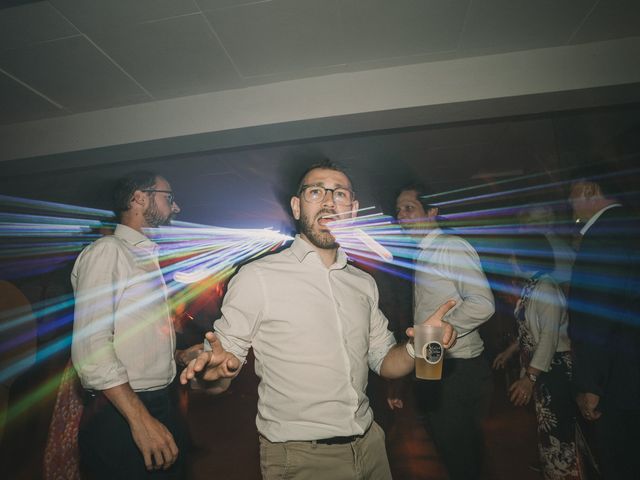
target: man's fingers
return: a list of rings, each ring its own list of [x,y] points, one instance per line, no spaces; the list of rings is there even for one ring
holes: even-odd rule
[[[185,385],[207,366],[212,357],[212,352],[201,352],[195,359],[191,360],[182,372],[180,376],[180,382]]]
[[[165,459],[162,450],[158,450],[152,453],[152,457],[154,460],[153,468],[154,470],[158,470],[164,468],[165,464]]]
[[[232,357],[228,359],[226,363],[227,370],[229,374],[233,374],[234,373],[239,369],[241,365],[239,360],[234,356],[230,356]]]
[[[147,470],[152,470],[154,465],[151,453],[150,451],[143,451],[143,454],[145,466]]]
[[[212,352],[203,352],[197,356],[193,365],[193,371],[196,373],[201,372],[207,365],[210,361],[214,353]]]
[[[223,347],[215,333],[211,332],[207,332],[205,335],[205,338],[210,345],[214,355],[221,355],[224,351]]]
[[[449,300],[443,304],[437,309],[435,313],[428,318],[424,323],[436,326],[440,326],[442,322],[442,319],[448,311],[452,309],[456,304],[456,300]]]
[[[414,331],[413,327],[410,327],[406,329],[406,334],[409,338],[413,338],[414,336]]]
[[[179,450],[175,442],[172,437],[169,447],[171,454],[171,462],[169,466],[173,464],[177,460],[179,452]]]
[[[453,326],[446,322],[441,322],[441,324],[444,329],[443,341],[443,345],[446,349],[451,348],[455,344],[457,337],[457,333],[453,327]]]

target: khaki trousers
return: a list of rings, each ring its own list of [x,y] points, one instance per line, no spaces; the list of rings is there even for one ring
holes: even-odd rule
[[[378,424],[374,421],[367,433],[353,442],[345,444],[324,445],[307,441],[294,441],[273,443],[260,435],[260,452],[261,468],[263,480],[386,480],[392,479],[385,447],[385,439],[384,432]]]

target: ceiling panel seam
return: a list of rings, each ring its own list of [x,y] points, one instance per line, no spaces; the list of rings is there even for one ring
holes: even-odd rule
[[[595,0],[590,10],[586,13],[582,19],[578,24],[574,30],[569,36],[565,43],[567,46],[574,39],[582,27],[593,13],[598,5],[600,4],[600,0]]]
[[[224,44],[206,15],[205,15],[200,6],[196,1],[197,7],[199,11],[210,31],[213,34],[221,48],[227,57],[240,79],[245,79],[239,68]]]
[[[63,18],[78,31],[81,32],[83,37],[99,52],[106,58],[120,71],[128,78],[139,88],[152,100],[156,100],[156,98],[139,82],[117,62],[109,55],[95,42],[83,31],[68,18],[65,14],[52,4],[51,3],[51,7]]]
[[[33,93],[37,95],[53,105],[58,109],[72,113],[72,112],[46,95],[18,78],[0,67],[0,72],[2,73],[16,82]]]
[[[458,36],[458,40],[455,51],[461,50],[460,49],[461,45],[466,29],[468,22],[472,4],[474,0],[469,0],[465,13],[460,31]]]

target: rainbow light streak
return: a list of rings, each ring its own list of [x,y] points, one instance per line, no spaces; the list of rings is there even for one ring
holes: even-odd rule
[[[539,185],[530,186],[517,188],[517,189],[506,190],[473,196],[466,197],[463,199],[457,199],[439,202],[434,202],[433,205],[438,207],[443,206],[468,203],[479,200],[494,199],[515,194],[524,195],[522,194],[536,192],[553,187],[558,187],[569,184],[571,182],[563,181],[559,182],[555,182]]]
[[[60,264],[74,258],[81,249],[101,236],[95,233],[99,228],[114,225],[100,220],[112,218],[113,213],[109,211],[4,196],[0,195],[2,206],[50,212],[56,215],[38,215],[23,213],[0,213],[0,258],[3,268],[9,267],[26,271],[31,275],[42,273],[41,267],[55,260]],[[191,270],[206,267],[208,278],[194,285],[186,285],[173,281],[168,282],[168,291],[173,294],[171,305],[192,299],[233,274],[237,265],[274,249],[292,238],[273,230],[249,229],[226,229],[186,222],[172,222],[181,228],[156,229],[152,236],[161,246],[161,261],[171,262],[162,268],[162,274],[170,277],[185,268]],[[34,318],[53,317],[40,332],[53,332],[72,321],[73,296],[68,295],[33,305],[33,313],[12,312],[12,320],[0,324],[0,332],[8,333],[11,329]],[[8,421],[14,419],[57,389],[60,375],[35,388],[23,401],[7,412]],[[37,362],[43,362],[70,347],[71,335],[66,334],[40,347],[37,353]],[[0,373],[0,380],[9,379],[23,372],[26,367],[31,365],[26,358],[19,358]],[[104,308],[104,297],[112,291],[111,287],[97,288],[88,293],[88,297],[97,309]],[[29,334],[14,336],[0,345],[0,349],[9,350],[29,339]],[[131,307],[131,311],[153,303],[155,295]],[[97,326],[108,325],[112,318],[107,316],[96,321]],[[143,322],[126,335],[133,335],[147,326]],[[67,218],[59,215],[78,215],[92,218]],[[95,351],[94,358],[106,352]],[[25,243],[17,243],[15,239],[26,239]],[[88,332],[76,332],[80,338]],[[154,276],[160,282],[156,272]],[[157,289],[160,295],[163,289]]]
[[[114,217],[114,213],[112,211],[52,202],[8,196],[0,194],[0,206],[19,208],[30,210],[36,210],[42,212],[54,212],[63,214],[88,216],[95,217],[99,219]]]
[[[31,321],[33,317],[42,318],[48,315],[57,314],[67,309],[72,309],[74,302],[73,295],[67,294],[56,298],[43,301],[32,305],[32,310],[22,314],[23,309],[16,309],[3,312],[4,316],[11,318],[15,316],[12,320],[4,322],[0,325],[0,334],[8,330],[18,327],[22,323]]]
[[[542,189],[570,186],[575,180],[571,179],[522,187],[484,194],[472,196],[464,196],[454,200],[438,202],[430,202],[435,206],[441,206],[467,203],[478,200],[495,199],[515,194],[522,194],[538,191]],[[497,181],[491,180],[492,187],[525,181],[530,182],[535,179],[540,178],[545,179],[555,175],[561,176],[565,172],[573,170],[572,167],[528,175],[526,175]],[[449,195],[465,193],[486,188],[487,183],[485,182],[477,185],[448,191],[430,195],[423,195],[422,198],[427,199],[441,198]],[[607,179],[635,175],[640,172],[640,168],[632,168],[621,171],[614,171],[600,177],[602,179]],[[585,168],[590,165],[584,165]]]
[[[281,234],[277,231],[266,229],[234,229],[209,227],[201,228],[183,228],[163,227],[149,232],[150,237],[163,246],[161,260],[179,260],[162,270],[165,275],[172,274],[174,282],[185,284],[195,283],[216,275],[239,264],[246,262],[253,258],[277,247],[285,242],[292,240],[290,236]]]
[[[160,259],[170,298],[170,306],[191,301],[234,273],[238,265],[275,249],[292,238],[273,230],[219,228],[190,222],[174,221],[170,227],[149,230],[148,235],[161,246]],[[11,197],[0,195],[0,204],[21,209],[52,213],[48,215],[0,213],[0,261],[14,269],[22,268],[37,273],[54,261],[62,264],[99,236],[93,232],[109,223],[99,221],[113,218],[110,211]],[[364,265],[410,280],[414,277],[413,272],[426,268],[413,262],[420,250],[418,243],[406,236],[393,218],[379,213],[375,213],[331,222],[331,231],[348,255]],[[513,248],[525,249],[518,241],[522,227],[516,219],[517,212],[530,204],[477,209],[446,215],[449,225],[459,226],[452,233],[480,236],[480,245],[474,244],[483,261],[482,265],[490,280],[493,291],[514,294],[520,293],[511,280],[515,275],[508,259]],[[435,206],[458,205],[500,199],[515,195],[542,194],[544,188],[556,189],[571,183],[563,181],[531,186],[531,180],[549,177],[557,171],[491,182],[492,187],[529,181],[529,186],[467,196],[471,192],[478,192],[487,187],[487,183],[423,197],[433,199],[458,194],[460,198],[438,202]],[[50,314],[58,317],[46,328],[51,331],[68,324],[72,316],[73,296],[67,296],[34,306],[33,315],[38,319]],[[620,279],[605,264],[621,260],[618,252],[605,252],[597,257],[604,263],[602,271],[575,280],[577,284],[596,291],[604,285],[619,286]],[[54,393],[61,379],[57,376],[34,389],[27,397],[8,412],[9,420],[14,419],[46,396]],[[39,363],[70,347],[71,335],[65,335],[40,348],[37,355]],[[600,306],[586,302],[575,307],[585,311],[597,311],[617,321],[622,319],[622,309]],[[0,373],[0,380],[19,373],[24,363],[24,358]],[[28,319],[28,314],[22,314],[7,324],[0,325],[0,334]],[[104,307],[101,298],[110,293],[103,289],[95,289],[90,296],[99,308]],[[19,337],[0,343],[0,351],[11,348],[27,338]],[[564,201],[547,201],[534,204],[548,206],[565,205]],[[134,335],[147,326],[140,324],[126,335]],[[609,175],[611,176],[638,173],[639,168]],[[151,304],[154,298],[148,298],[131,309]],[[107,324],[113,320],[107,315],[98,323]],[[524,249],[534,259],[540,252]],[[360,208],[357,212],[372,211],[373,207]],[[575,228],[565,223],[567,233]],[[96,351],[93,356],[104,355],[104,351]],[[412,231],[426,236],[428,231]]]
[[[421,251],[418,243],[402,233],[401,229],[388,217],[381,214],[374,214],[356,219],[339,220],[329,224],[333,235],[350,257],[355,257],[360,263],[392,274],[399,277],[409,279],[416,278],[420,282],[420,276],[414,277],[413,272],[428,272],[430,267],[423,264],[417,264],[413,261]],[[504,245],[504,238],[511,239],[519,233],[513,225],[481,228],[482,233],[496,235],[497,247],[488,246],[485,253],[494,253],[483,265],[485,271],[499,275],[513,277],[514,273],[508,257],[511,251],[512,245]],[[392,254],[393,258],[388,260],[378,255],[354,234],[359,229],[374,238],[379,245]],[[466,250],[460,249],[460,262],[455,261],[456,253],[454,246],[451,269],[457,272],[463,282],[474,283],[480,282],[475,275],[464,275],[465,263],[461,260]],[[515,289],[510,282],[496,282],[495,286],[498,290],[513,294]],[[533,248],[524,251],[529,257],[542,257],[543,253]],[[416,234],[420,238],[428,234],[430,230],[412,230],[412,234]],[[387,262],[384,266],[378,262],[381,258]],[[471,229],[475,234],[479,229]],[[554,297],[548,301],[557,301]]]
[[[192,269],[204,268],[206,273],[198,281],[213,277],[218,281],[231,274],[238,263],[243,262],[274,248],[291,238],[271,230],[242,230],[218,229],[209,227],[205,231],[198,229],[193,235],[196,239],[194,243],[196,251],[202,251],[202,238],[208,237],[212,256],[197,255],[195,265],[192,258],[181,260],[162,269],[162,275],[179,274],[181,269],[186,267]],[[109,286],[85,291],[82,299],[78,299],[78,306],[85,302],[94,308],[107,310],[91,324],[91,328],[75,332],[76,339],[83,339],[109,328],[113,322],[113,311],[109,308],[113,287]],[[187,232],[173,228],[161,228],[148,233],[164,247],[162,256],[166,259],[175,259],[191,253],[187,240]],[[154,294],[148,295],[140,301],[118,310],[118,316],[135,315],[140,309],[164,304],[164,292],[162,288],[157,288]],[[86,361],[93,364],[105,357],[109,359],[112,354],[111,346],[106,346],[93,352]],[[121,342],[145,330],[149,322],[139,322],[121,337]],[[179,282],[171,280],[167,286],[169,295],[173,296],[185,286]],[[155,271],[141,277],[141,282],[159,280]],[[182,301],[204,291],[196,288],[195,292],[183,296],[180,300]],[[171,249],[172,242],[178,243],[177,253]],[[124,288],[125,285],[116,285],[114,289]]]
[[[55,394],[60,384],[63,373],[61,373],[54,375],[43,383],[35,388],[19,402],[16,403],[6,410],[6,423],[8,424],[15,420],[36,406],[46,398]]]

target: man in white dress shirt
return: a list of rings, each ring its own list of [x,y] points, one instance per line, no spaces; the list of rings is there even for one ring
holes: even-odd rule
[[[213,348],[191,362],[181,375],[181,382],[186,383],[195,377],[214,382],[212,391],[224,391],[238,372],[251,346],[255,350],[256,373],[260,376],[257,426],[260,436],[261,467],[264,480],[280,478],[346,480],[391,478],[382,430],[373,420],[365,390],[369,368],[387,378],[404,376],[414,369],[414,362],[404,345],[397,345],[392,334],[387,328],[388,322],[378,307],[378,290],[371,276],[349,264],[327,225],[332,220],[354,217],[358,207],[350,180],[344,172],[333,164],[326,162],[307,169],[290,203],[294,218],[298,221],[299,232],[290,248],[244,266],[230,283],[222,308],[223,317],[215,323],[215,334],[210,332],[205,336]],[[454,302],[446,302],[428,321],[437,324]],[[446,323],[444,346],[449,347],[455,342],[455,331]]]
[[[443,366],[443,379],[437,382],[421,381],[414,383],[418,407],[424,414],[427,428],[432,436],[452,480],[468,480],[479,478],[481,474],[483,442],[481,424],[488,411],[493,384],[491,370],[483,355],[484,345],[477,329],[494,314],[494,302],[492,293],[475,250],[466,240],[443,231],[437,222],[438,208],[424,200],[425,188],[419,184],[403,188],[396,200],[397,219],[406,232],[419,243],[419,253],[416,261],[414,287],[414,322],[432,315],[444,300],[456,299],[456,306],[444,316],[459,334],[456,345],[447,351]],[[402,406],[398,399],[389,398],[390,406]]]
[[[76,300],[72,349],[72,359],[86,393],[79,437],[81,462],[94,478],[105,479],[180,478],[179,446],[176,420],[170,404],[167,388],[175,376],[175,336],[166,297],[166,288],[158,261],[158,246],[144,235],[144,229],[166,225],[179,210],[168,181],[152,172],[136,172],[122,179],[114,192],[115,204],[120,220],[113,235],[103,237],[83,250],[76,261],[71,278]]]

